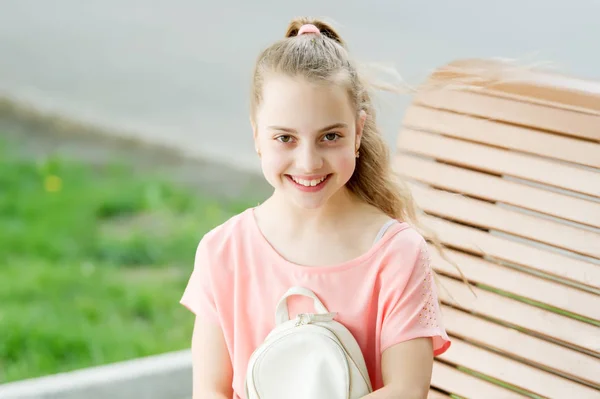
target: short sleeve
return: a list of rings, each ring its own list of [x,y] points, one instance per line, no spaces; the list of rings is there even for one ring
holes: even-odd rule
[[[383,299],[385,310],[381,333],[381,352],[394,345],[401,342],[421,337],[432,337],[434,357],[443,353],[450,347],[450,341],[444,328],[441,311],[438,300],[437,288],[435,282],[428,249],[425,240],[421,238],[416,250],[410,251],[417,254],[411,257],[411,264],[407,265],[409,269],[413,266],[408,277],[396,279],[397,289],[391,288]]]
[[[206,243],[203,239],[198,245],[195,256],[193,269],[182,297],[180,303],[187,308],[197,316],[202,318],[207,321],[217,323],[218,317],[215,302],[209,255],[206,248]]]

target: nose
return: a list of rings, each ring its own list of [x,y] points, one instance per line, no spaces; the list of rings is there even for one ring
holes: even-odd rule
[[[298,152],[296,158],[296,166],[305,173],[309,173],[317,171],[321,169],[323,165],[323,160],[322,155],[318,149],[311,145],[305,145],[298,148]]]

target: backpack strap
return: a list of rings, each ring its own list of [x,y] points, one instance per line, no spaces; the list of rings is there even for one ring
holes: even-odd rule
[[[379,231],[373,243],[374,244],[378,242],[385,234],[387,230],[388,230],[390,226],[397,222],[397,220],[395,219],[390,219],[385,223]]]
[[[299,295],[311,298],[314,300],[314,306],[316,311],[321,314],[328,314],[329,312],[327,309],[315,294],[311,290],[301,287],[291,287],[283,296],[278,303],[276,309],[275,317],[276,321],[276,326],[289,320],[289,313],[287,303],[287,297],[295,295]]]

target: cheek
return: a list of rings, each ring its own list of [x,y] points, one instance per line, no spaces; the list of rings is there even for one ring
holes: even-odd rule
[[[345,175],[351,176],[354,171],[356,164],[356,159],[353,151],[340,151],[335,157],[335,166],[339,173]]]
[[[283,172],[289,165],[289,156],[283,151],[279,151],[269,148],[265,148],[265,150],[262,154],[261,161],[263,169],[266,174],[275,174]]]

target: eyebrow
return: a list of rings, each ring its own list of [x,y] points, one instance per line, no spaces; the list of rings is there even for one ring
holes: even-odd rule
[[[334,129],[347,128],[348,126],[347,124],[343,123],[336,123],[331,125],[330,125],[323,128],[319,130],[319,132],[323,132]],[[269,126],[268,129],[283,131],[291,133],[296,133],[296,130],[290,128],[279,126]]]

